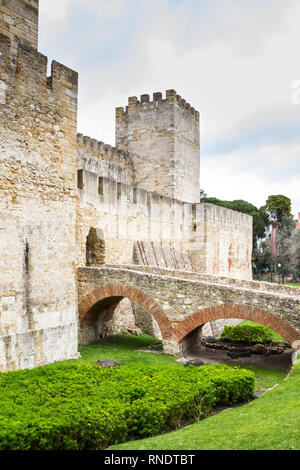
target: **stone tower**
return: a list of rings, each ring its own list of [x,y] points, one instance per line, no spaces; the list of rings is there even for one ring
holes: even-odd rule
[[[37,50],[38,46],[38,22],[39,0],[0,0],[0,32],[11,40],[12,46],[15,46],[18,39],[21,43]]]
[[[142,95],[140,101],[135,97],[131,97],[125,110],[121,107],[116,109],[116,146],[121,149],[134,154],[134,164],[136,172],[136,185],[168,197],[191,203],[199,202],[200,194],[200,146],[199,113],[192,107],[173,90],[167,90],[165,100],[161,93],[155,93],[151,102],[149,95]]]

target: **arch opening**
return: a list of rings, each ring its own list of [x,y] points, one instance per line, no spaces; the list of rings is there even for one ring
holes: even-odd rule
[[[300,333],[287,322],[276,316],[266,311],[253,306],[233,304],[223,304],[203,309],[196,313],[188,317],[183,321],[178,323],[175,333],[175,338],[179,344],[183,339],[186,336],[198,327],[219,320],[226,320],[230,319],[249,320],[264,325],[268,327],[280,335],[288,344],[292,345],[295,341],[300,340]]]
[[[175,336],[179,346],[182,356],[197,358],[207,363],[220,362],[228,363],[232,362],[288,370],[292,365],[295,344],[300,340],[300,333],[289,324],[281,319],[265,311],[253,307],[242,305],[221,305],[202,310],[180,322],[177,326]],[[246,342],[237,342],[219,338],[225,326],[233,326],[246,320],[266,326],[275,332],[273,342],[268,345],[252,345]]]
[[[162,339],[171,336],[172,332],[172,328],[168,319],[160,307],[154,300],[141,290],[133,286],[113,285],[102,287],[92,292],[81,301],[79,305],[80,328],[79,329],[79,344],[90,344],[113,334],[117,334],[122,332],[136,335],[142,332],[136,320],[136,308],[138,307],[139,316],[145,315],[152,317],[158,332],[158,337]]]
[[[132,334],[137,335],[141,332],[137,329],[131,303],[129,299],[119,296],[103,298],[98,302],[88,311],[84,321],[81,326],[79,332],[79,344],[89,344],[116,334]]]

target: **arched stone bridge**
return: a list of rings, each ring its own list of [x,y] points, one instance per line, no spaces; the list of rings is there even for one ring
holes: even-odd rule
[[[116,306],[124,297],[139,303],[154,317],[161,331],[165,351],[174,354],[180,354],[182,341],[205,323],[219,319],[236,318],[251,320],[266,325],[278,333],[291,345],[296,349],[300,349],[300,289],[296,288],[252,281],[241,281],[198,274],[136,265],[132,266],[105,266],[97,268],[89,268],[83,267],[78,269],[79,319],[82,328],[86,323],[94,321],[101,311],[111,306]]]

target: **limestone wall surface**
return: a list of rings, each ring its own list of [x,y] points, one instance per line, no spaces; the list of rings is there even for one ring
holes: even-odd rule
[[[165,247],[165,252],[170,254],[170,241],[172,241],[172,248],[187,254],[191,227],[191,205],[153,193],[103,177],[99,178],[98,174],[83,170],[83,189],[78,189],[77,232],[78,257],[77,262],[79,266],[85,266],[86,239],[91,227],[95,227],[101,231],[105,244],[105,262],[115,264],[133,264],[134,254],[139,255],[139,250],[136,245],[138,241],[152,242],[161,247]]]
[[[96,174],[100,177],[116,180],[119,183],[133,185],[135,181],[135,173],[134,169],[133,158],[131,154],[127,152],[103,143],[89,137],[78,134],[77,137],[77,160],[78,170],[85,170]]]
[[[252,217],[247,215],[209,204],[189,204],[175,199],[171,199],[106,177],[99,177],[99,173],[80,169],[80,177],[78,195],[77,228],[78,266],[85,266],[86,239],[92,227],[100,230],[105,244],[105,263],[118,264],[137,264],[189,271],[246,280],[252,280],[251,258],[252,254]]]
[[[18,41],[19,41],[37,50],[38,42],[38,14],[39,0],[0,0],[0,33],[10,38],[12,50],[16,50]]]
[[[192,260],[197,271],[203,273],[218,276],[222,276],[239,279],[248,280],[252,280],[252,248],[253,220],[251,216],[221,207],[205,203],[197,205],[195,216],[195,225],[194,236],[191,242]]]
[[[190,203],[197,203],[200,199],[200,152],[199,113],[184,100],[173,90],[167,90],[165,100],[161,93],[154,93],[152,102],[147,94],[141,96],[140,100],[136,97],[130,97],[126,109],[120,107],[116,109],[116,146],[135,155],[133,159],[135,168],[137,185],[146,190],[156,192],[164,196]]]
[[[77,91],[78,78],[76,73],[54,61],[52,65],[52,76],[47,79],[47,58],[27,46],[19,46],[15,56],[12,52],[10,39],[0,34],[0,82],[2,89],[0,116],[0,370],[10,370],[25,366],[32,367],[74,356],[77,351],[77,310],[75,284],[75,267],[76,183],[77,166],[76,159]]]
[[[175,188],[174,193],[174,197],[189,202],[200,203],[200,148],[199,113],[192,108],[186,101],[176,94],[174,113],[175,141],[174,142],[174,184]]]

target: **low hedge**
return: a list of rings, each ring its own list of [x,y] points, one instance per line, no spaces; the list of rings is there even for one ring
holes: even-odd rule
[[[231,339],[245,342],[250,343],[271,343],[273,340],[273,332],[267,327],[263,325],[257,324],[250,325],[241,323],[235,326],[225,326],[221,335],[221,337],[227,337]]]
[[[111,369],[88,365],[54,365],[28,371],[22,371],[0,374],[0,450],[64,450],[103,449],[111,445],[134,439],[150,436],[179,427],[181,422],[200,420],[208,414],[213,407],[243,402],[253,393],[255,378],[252,372],[223,365],[207,366],[196,368],[152,367],[141,365],[134,365]]]

